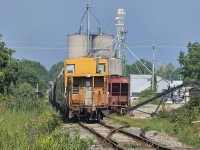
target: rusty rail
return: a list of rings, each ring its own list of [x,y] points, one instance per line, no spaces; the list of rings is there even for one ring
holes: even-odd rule
[[[117,131],[118,132],[126,135],[132,138],[136,139],[140,141],[142,141],[150,145],[150,146],[155,148],[159,150],[170,150],[173,148],[168,148],[160,145],[153,142],[148,139],[141,136],[138,136],[130,133],[123,130],[122,128],[126,127],[125,126],[118,128],[113,127],[105,124],[105,123],[100,122],[100,124],[110,129],[113,129],[110,134],[109,137],[110,139],[112,135],[112,133]]]
[[[94,134],[98,137],[103,140],[109,144],[110,144],[116,149],[120,150],[124,150],[124,148],[120,147],[116,142],[110,139],[103,136],[97,132],[95,130],[84,125],[83,123],[79,122],[78,124],[84,128],[88,130]]]

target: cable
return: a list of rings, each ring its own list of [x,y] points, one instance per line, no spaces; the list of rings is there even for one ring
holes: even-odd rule
[[[123,42],[124,45],[129,51],[141,64],[151,73],[152,73],[144,64],[135,54],[131,51],[127,45]]]
[[[116,21],[115,21],[113,25],[110,27],[106,33],[109,34],[112,29],[114,28]],[[97,48],[105,38],[105,35],[99,42],[97,45]]]
[[[65,44],[67,43],[55,42],[34,42],[20,41],[5,41],[3,42],[10,43],[25,43],[29,44],[27,43],[38,44]]]
[[[66,51],[66,48],[55,48],[41,47],[17,47],[10,46],[8,47],[15,49],[15,48],[19,49],[17,48],[22,49],[65,49]]]
[[[140,75],[141,73],[137,65],[137,63],[133,63],[135,64],[137,69],[139,73]]]
[[[107,45],[103,48],[98,51],[94,56],[95,58],[99,52],[106,50],[106,48],[115,43],[119,41],[119,39],[116,39],[116,38],[112,40],[109,45]]]
[[[92,15],[98,23],[100,25],[101,25],[99,20],[95,17],[91,10],[89,10]]]
[[[82,22],[84,18],[86,13],[87,13],[88,9],[87,8],[82,18],[81,19],[80,23],[82,26]]]

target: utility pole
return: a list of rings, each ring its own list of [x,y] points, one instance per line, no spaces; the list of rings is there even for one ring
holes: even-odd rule
[[[38,82],[36,86],[36,91],[35,92],[37,97],[37,101],[39,97],[39,91]]]
[[[154,89],[154,77],[155,79],[154,74],[154,55],[155,45],[153,40],[152,51],[153,49],[152,54],[152,92]]]

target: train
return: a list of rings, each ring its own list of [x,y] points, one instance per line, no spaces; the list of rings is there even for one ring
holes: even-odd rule
[[[113,112],[118,113],[122,115],[124,111],[124,109],[128,108],[130,104],[129,100],[130,94],[130,79],[128,77],[116,74],[112,74],[114,75],[109,75],[108,79],[109,87],[109,106],[110,112]]]
[[[83,118],[87,120],[95,120],[99,122],[103,117],[107,117],[109,114],[109,103],[108,80],[108,60],[106,59],[85,57],[81,58],[75,58],[69,59],[64,61],[64,67],[61,72],[58,76],[56,80],[52,83],[52,87],[49,93],[49,101],[63,112],[65,113],[68,118],[75,118],[79,120]]]

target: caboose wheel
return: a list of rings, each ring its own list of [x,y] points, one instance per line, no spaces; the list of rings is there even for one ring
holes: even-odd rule
[[[77,115],[74,116],[74,121],[76,122],[80,122],[80,117]]]
[[[97,112],[97,122],[100,122],[101,118],[100,112]]]

